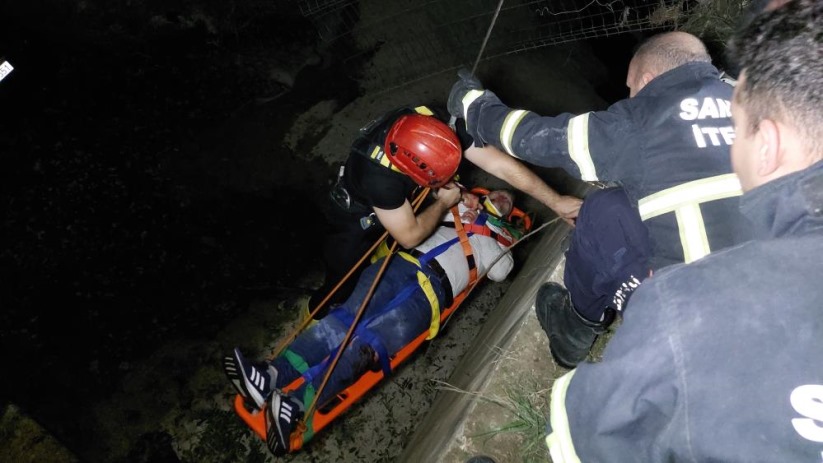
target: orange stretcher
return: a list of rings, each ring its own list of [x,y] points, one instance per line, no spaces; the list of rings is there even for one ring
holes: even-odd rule
[[[316,434],[327,426],[385,378],[382,369],[378,371],[367,371],[355,382],[315,409],[311,417],[303,417],[304,429],[296,429],[292,434],[290,440],[290,453],[296,452]],[[248,410],[242,396],[237,394],[233,403],[235,411],[260,439],[266,440],[265,410]],[[414,353],[429,338],[429,331],[426,330],[390,358],[390,366],[392,372]],[[454,296],[453,303],[440,312],[440,323],[442,327],[481,279],[477,279],[460,293]],[[527,232],[531,230],[533,220],[519,208],[513,208],[506,220]],[[294,391],[303,384],[305,378],[299,377],[282,390],[285,392]],[[481,196],[488,194],[489,190],[482,188],[474,188],[470,191]]]

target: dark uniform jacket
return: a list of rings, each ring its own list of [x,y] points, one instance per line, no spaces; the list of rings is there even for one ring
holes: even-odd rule
[[[720,80],[718,70],[710,64],[695,62],[680,66],[655,78],[634,97],[617,102],[606,110],[577,115],[563,114],[553,117],[542,117],[526,110],[513,110],[503,104],[492,92],[486,91],[468,105],[466,117],[469,133],[480,141],[498,146],[517,158],[539,166],[560,167],[585,181],[616,181],[624,187],[631,200],[638,203],[640,212],[649,229],[653,249],[652,267],[656,269],[673,263],[690,262],[718,249],[740,242],[740,228],[737,197],[741,192],[736,176],[731,171],[729,149],[734,137],[730,108],[732,86]]]
[[[775,180],[744,194],[740,208],[752,222],[756,239],[734,248],[715,253],[689,265],[672,266],[644,281],[631,300],[623,324],[607,347],[601,363],[585,363],[553,383],[550,433],[547,439],[555,463],[567,461],[598,462],[820,462],[823,451],[823,247],[823,161],[810,168]]]

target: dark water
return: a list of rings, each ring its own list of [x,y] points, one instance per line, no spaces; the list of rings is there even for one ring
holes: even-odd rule
[[[155,9],[172,24],[148,28],[150,2],[138,3],[140,11],[97,8],[83,14],[74,3],[36,2],[20,6],[1,2],[3,23],[0,33],[0,54],[17,68],[0,85],[0,238],[0,339],[4,372],[0,376],[0,408],[12,401],[76,449],[91,445],[80,426],[92,402],[109,393],[123,374],[161,342],[179,337],[208,339],[246,307],[249,299],[272,288],[289,287],[296,276],[319,264],[316,242],[322,234],[314,204],[332,172],[321,161],[304,161],[277,143],[296,115],[318,101],[335,97],[343,102],[355,96],[358,88],[333,65],[305,70],[294,89],[266,106],[254,102],[287,90],[266,77],[268,66],[277,65],[277,57],[260,50],[288,47],[301,40],[311,47],[314,32],[297,18],[246,14],[245,35],[176,25],[173,2]]]

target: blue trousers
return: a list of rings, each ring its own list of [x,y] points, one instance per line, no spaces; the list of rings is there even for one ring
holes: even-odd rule
[[[323,403],[354,382],[369,368],[379,368],[380,363],[375,360],[375,352],[392,355],[429,328],[432,314],[431,305],[418,283],[417,275],[418,267],[399,256],[394,256],[380,280],[359,324],[359,329],[364,330],[354,336],[346,348],[322,393],[318,403]],[[300,334],[282,354],[271,362],[278,372],[276,387],[281,388],[287,385],[307,371],[308,381],[293,393],[305,402],[306,386],[319,387],[326,373],[330,355],[340,346],[350,325],[348,321],[353,318],[365,297],[382,263],[382,259],[366,268],[361,275],[353,292],[346,302],[332,309],[331,313]],[[443,284],[437,275],[425,266],[422,271],[428,276],[440,304],[446,300]],[[381,349],[374,349],[374,340],[383,345]],[[395,298],[404,293],[406,297]]]
[[[566,256],[564,283],[570,293],[572,303],[579,314],[591,321],[598,322],[607,308],[620,310],[636,285],[648,276],[650,269],[651,245],[647,227],[643,224],[636,206],[631,202],[622,188],[610,188],[593,192],[586,197],[581,208]]]

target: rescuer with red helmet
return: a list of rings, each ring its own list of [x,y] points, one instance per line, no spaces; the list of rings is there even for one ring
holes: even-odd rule
[[[385,230],[402,248],[411,249],[428,237],[435,229],[444,213],[461,200],[460,188],[452,182],[464,154],[474,164],[543,202],[565,218],[574,218],[580,203],[578,199],[559,195],[522,164],[494,148],[476,147],[463,130],[461,138],[444,121],[448,116],[436,115],[428,106],[396,108],[361,129],[330,193],[331,206],[327,212],[327,233],[323,251],[326,267],[325,283],[309,301],[307,310],[313,310],[342,279]],[[325,307],[315,313],[315,318],[322,318],[328,310],[328,305],[346,300],[360,273],[356,271],[331,297]],[[411,203],[416,193],[427,187],[432,187],[434,200],[426,203],[416,215]]]

